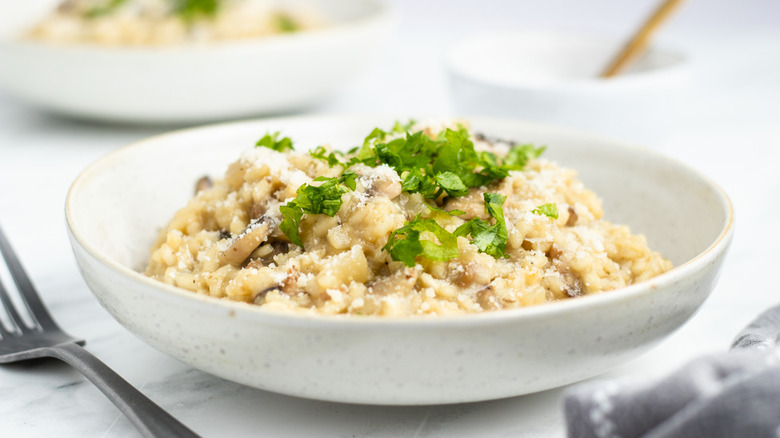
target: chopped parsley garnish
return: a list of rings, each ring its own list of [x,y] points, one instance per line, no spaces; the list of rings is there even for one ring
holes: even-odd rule
[[[483,196],[487,213],[494,219],[495,223],[491,225],[490,223],[479,218],[474,218],[459,227],[455,232],[463,235],[470,234],[473,240],[472,243],[476,245],[480,251],[490,255],[496,258],[508,257],[505,253],[508,235],[502,207],[507,197],[494,193],[484,193]]]
[[[277,141],[280,132],[276,132],[272,134],[268,133],[263,137],[256,142],[256,147],[266,147],[275,150],[279,152],[283,152],[287,150],[294,150],[292,143],[292,140],[288,137],[284,137]]]
[[[521,170],[531,158],[537,158],[545,149],[526,145],[512,149],[508,155],[502,159],[489,152],[477,153],[466,129],[461,127],[457,130],[447,129],[439,133],[436,139],[431,138],[421,131],[413,133],[407,131],[414,125],[413,121],[405,125],[397,122],[391,131],[386,131],[376,128],[364,139],[363,145],[351,159],[346,163],[346,167],[361,163],[373,167],[383,164],[390,166],[401,176],[403,190],[410,193],[420,193],[428,199],[434,199],[444,194],[453,197],[468,195],[468,188],[481,187],[508,176],[510,170]],[[405,137],[391,138],[395,135],[405,133]]]
[[[457,209],[447,211],[431,205],[427,203],[426,205],[430,211],[432,216],[439,215],[446,215],[443,217],[457,216],[465,214],[465,211]]]
[[[460,127],[456,130],[446,129],[432,139],[422,131],[409,132],[415,121],[406,124],[396,123],[389,132],[376,128],[364,139],[362,146],[350,149],[348,160],[339,152],[331,152],[321,145],[310,152],[311,157],[325,161],[330,167],[341,165],[344,170],[340,178],[317,178],[319,186],[305,184],[298,189],[296,198],[280,208],[284,218],[280,227],[293,243],[303,247],[299,233],[300,222],[305,214],[326,214],[333,217],[342,205],[341,195],[356,188],[356,174],[348,169],[357,163],[372,167],[387,165],[400,175],[402,192],[419,193],[426,198],[435,200],[444,195],[451,197],[465,197],[471,188],[483,187],[507,177],[510,171],[522,170],[530,160],[539,157],[546,148],[528,145],[516,146],[504,158],[489,152],[477,152],[467,129]],[[393,231],[383,249],[389,253],[392,259],[413,267],[419,255],[430,260],[446,261],[459,256],[457,238],[470,236],[472,242],[480,251],[496,258],[505,258],[508,235],[503,209],[506,197],[496,193],[484,193],[485,209],[491,219],[472,218],[452,232],[447,231],[438,221],[465,214],[462,210],[445,211],[429,203],[430,212],[419,214],[401,228]],[[264,136],[257,144],[280,151],[292,146],[287,138],[277,141],[278,133]],[[556,204],[545,204],[534,209],[533,213],[557,218]]]
[[[300,222],[305,214],[325,214],[332,217],[337,213],[342,204],[342,195],[347,192],[356,188],[356,181],[357,175],[351,171],[346,171],[339,178],[331,177],[319,177],[313,180],[322,184],[316,186],[305,184],[298,188],[296,198],[279,208],[284,218],[280,224],[280,228],[293,244],[303,247],[299,232]]]
[[[394,124],[393,128],[391,130],[392,133],[402,134],[407,132],[410,131],[415,124],[417,122],[413,119],[410,119],[406,124],[402,124],[400,121],[396,121]]]
[[[553,203],[549,203],[547,204],[543,204],[532,210],[532,213],[536,214],[541,215],[547,216],[554,219],[558,219],[558,214],[557,205]]]
[[[449,196],[458,197],[468,195],[468,189],[459,176],[454,173],[449,171],[445,171],[436,174],[434,178],[436,182]]]
[[[93,7],[84,12],[84,17],[89,18],[95,18],[111,14],[112,13],[128,0],[107,0],[101,4]]]
[[[344,155],[340,152],[330,152],[323,146],[319,146],[313,150],[309,151],[310,156],[327,162],[329,167],[333,167],[336,165],[343,165],[342,161],[336,155]]]
[[[546,147],[543,146],[536,149],[533,145],[527,144],[526,145],[514,146],[508,153],[503,162],[504,169],[513,170],[522,170],[531,158],[537,158],[545,151]]]
[[[423,256],[431,260],[446,261],[458,257],[459,253],[457,245],[457,234],[449,232],[438,224],[434,219],[422,218],[418,215],[413,221],[407,221],[403,227],[394,231],[383,249],[391,255],[392,260],[401,262],[410,267],[414,267],[416,256]],[[439,245],[430,240],[420,239],[421,232],[430,232],[440,241]],[[405,239],[399,239],[402,235]]]

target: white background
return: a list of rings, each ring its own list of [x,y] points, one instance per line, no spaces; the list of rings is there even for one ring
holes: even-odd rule
[[[88,339],[88,349],[203,436],[450,436],[564,436],[559,390],[505,400],[462,405],[425,407],[373,407],[317,402],[276,395],[227,382],[188,367],[148,347],[118,325],[95,301],[76,269],[65,234],[63,204],[69,184],[87,164],[121,145],[171,128],[114,126],[77,121],[49,115],[0,93],[0,221],[57,320],[69,332]],[[702,0],[689,2],[663,31],[662,40],[683,49],[690,57],[692,77],[674,119],[657,125],[658,134],[649,146],[689,163],[719,182],[733,198],[737,214],[737,234],[719,284],[702,309],[689,323],[651,352],[598,378],[665,373],[702,354],[725,350],[736,333],[762,310],[780,301],[778,280],[780,200],[780,78],[780,2],[773,0]],[[331,100],[308,112],[424,114],[447,115],[454,111],[442,63],[443,51],[458,39],[486,30],[585,28],[606,30],[625,36],[656,4],[648,0],[464,1],[392,0],[398,22],[393,36],[364,76]],[[68,367],[52,362],[0,367],[0,437],[136,436],[135,430],[98,391]],[[633,123],[643,114],[625,114]],[[629,139],[643,141],[646,137],[628,134]],[[4,2],[0,10],[13,8],[12,2]]]

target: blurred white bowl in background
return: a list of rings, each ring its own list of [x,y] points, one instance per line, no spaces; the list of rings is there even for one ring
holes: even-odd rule
[[[674,51],[657,47],[652,48],[624,74],[610,79],[598,78],[599,73],[626,42],[618,38],[586,32],[564,31],[523,31],[485,34],[467,39],[453,46],[446,55],[446,62],[457,111],[463,114],[522,118],[535,121],[559,123],[636,140],[657,140],[664,132],[664,125],[674,113],[672,109],[677,95],[684,86],[688,75],[684,56]]]
[[[386,7],[376,0],[300,0],[295,3],[306,5],[322,14],[329,24],[326,28],[255,39],[207,44],[147,47],[112,47],[89,45],[58,45],[24,40],[4,34],[0,41],[0,87],[10,94],[45,109],[82,118],[135,123],[190,123],[293,111],[319,102],[336,93],[362,70],[389,29],[389,15]],[[17,22],[13,28],[22,28]]]

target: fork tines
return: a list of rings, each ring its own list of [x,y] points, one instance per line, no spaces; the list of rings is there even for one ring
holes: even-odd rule
[[[47,329],[54,330],[59,330],[41,301],[35,289],[0,227],[0,250],[15,284],[24,307],[34,326],[29,328],[20,314],[20,310],[14,304],[6,288],[0,283],[0,299],[13,328],[10,332],[0,323],[0,335],[6,335],[14,333],[24,333],[30,331],[38,331]]]

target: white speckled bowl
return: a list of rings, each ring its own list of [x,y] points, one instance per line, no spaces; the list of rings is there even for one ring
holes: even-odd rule
[[[101,303],[121,324],[154,347],[197,368],[234,381],[280,393],[325,400],[378,404],[433,404],[485,400],[530,393],[574,382],[603,372],[642,353],[692,317],[712,289],[733,233],[733,211],[727,196],[709,180],[684,165],[647,150],[576,131],[509,120],[475,119],[472,125],[481,132],[548,146],[547,156],[580,171],[581,179],[603,197],[607,218],[647,235],[650,245],[671,259],[677,268],[646,283],[611,292],[530,308],[466,316],[423,319],[391,319],[290,315],[273,313],[248,305],[197,295],[147,278],[141,274],[158,231],[192,195],[194,181],[205,173],[220,175],[228,163],[266,131],[280,130],[296,139],[299,149],[327,142],[347,146],[359,143],[373,127],[392,124],[390,118],[307,117],[243,122],[181,131],[148,139],[116,151],[90,166],[73,184],[67,200],[67,221],[75,255],[86,281]]]
[[[389,15],[387,9],[377,0],[293,0],[293,4],[308,6],[323,14],[331,25],[321,29],[252,39],[201,44],[149,47],[111,47],[91,45],[59,45],[18,39],[20,24],[3,27],[8,18],[0,18],[0,86],[10,94],[48,110],[88,119],[150,124],[191,123],[293,111],[318,103],[335,94],[357,76],[375,55],[377,45],[389,32]],[[17,33],[9,35],[7,29],[13,29]]]
[[[453,45],[447,53],[445,60],[454,103],[459,111],[473,115],[523,118],[532,121],[561,124],[635,139],[650,140],[663,139],[668,132],[664,129],[680,117],[676,109],[679,97],[689,79],[689,60],[676,49],[655,45],[625,72],[613,78],[605,79],[597,77],[625,43],[626,38],[592,31],[554,30],[528,30],[490,33],[469,37]]]

